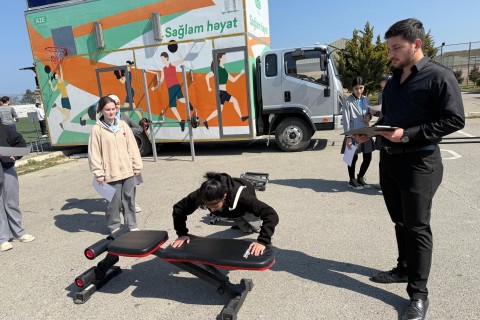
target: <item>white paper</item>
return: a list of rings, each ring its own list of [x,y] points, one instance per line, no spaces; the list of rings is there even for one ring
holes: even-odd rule
[[[93,179],[92,184],[92,185],[97,192],[98,193],[104,198],[108,201],[111,202],[116,191],[116,189],[107,183],[106,182],[103,186],[99,184],[96,180],[97,179]]]
[[[351,149],[348,149],[348,146],[345,146],[344,156],[343,157],[343,161],[349,166],[351,166],[353,159],[354,156],[356,152],[357,146],[352,144],[351,147]]]
[[[4,146],[0,147],[0,156],[24,156],[30,153],[31,149],[30,147],[2,147]]]
[[[382,105],[380,104],[378,105],[371,106],[373,105],[368,106],[370,109],[379,112],[377,111],[381,111]]]

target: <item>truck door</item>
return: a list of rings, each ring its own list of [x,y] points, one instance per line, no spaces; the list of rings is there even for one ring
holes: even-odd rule
[[[248,62],[247,47],[236,47],[234,48],[220,49],[212,51],[212,71],[215,82],[216,108],[207,118],[210,128],[214,127],[217,117],[220,138],[249,138],[253,136],[252,129],[252,115],[250,94]]]
[[[285,51],[283,54],[283,74],[282,81],[283,101],[282,103],[284,108],[300,108],[306,111],[314,124],[318,124],[333,123],[333,117],[335,105],[332,96],[325,96],[325,88],[329,87],[328,80],[327,71],[322,71],[320,65],[321,51],[312,49],[310,50],[297,50],[293,51]]]

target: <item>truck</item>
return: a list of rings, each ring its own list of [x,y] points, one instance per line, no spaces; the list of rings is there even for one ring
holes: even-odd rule
[[[86,145],[92,127],[98,119],[96,104],[100,96],[116,94],[122,101],[121,111],[143,126],[145,132],[135,135],[142,155],[148,155],[156,143],[183,142],[199,142],[254,139],[261,136],[273,136],[282,151],[302,151],[308,146],[314,133],[320,130],[330,130],[340,127],[343,87],[337,72],[331,48],[325,44],[285,49],[270,49],[268,0],[67,0],[27,0],[28,8],[25,13],[26,22],[38,84],[45,111],[50,141],[53,146]]]

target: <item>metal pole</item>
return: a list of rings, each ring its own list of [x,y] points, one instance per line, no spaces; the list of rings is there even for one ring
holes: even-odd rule
[[[444,64],[443,57],[443,48],[445,44],[444,41],[441,46],[441,63]]]
[[[195,151],[194,146],[193,131],[191,123],[190,108],[189,96],[187,79],[185,65],[181,65],[182,73],[184,84],[185,99],[187,115],[187,119],[189,131],[190,145],[191,153],[192,157],[192,161],[195,161]]]
[[[471,50],[471,42],[469,42],[468,56],[467,65],[467,87],[469,84],[469,80],[470,66]]]
[[[150,125],[149,124],[150,137],[152,145],[152,150],[155,163],[157,160],[157,154],[155,138],[155,133],[153,129],[152,116],[150,103],[149,98],[149,92],[147,82],[145,69],[142,70],[143,86],[144,86],[146,103]]]

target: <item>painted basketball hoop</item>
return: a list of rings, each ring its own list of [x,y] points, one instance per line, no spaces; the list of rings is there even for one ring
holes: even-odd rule
[[[68,51],[67,48],[59,46],[54,46],[52,47],[46,47],[45,50],[50,54],[50,58],[52,62],[58,65],[58,64],[62,64],[61,63],[66,56],[68,55]]]

